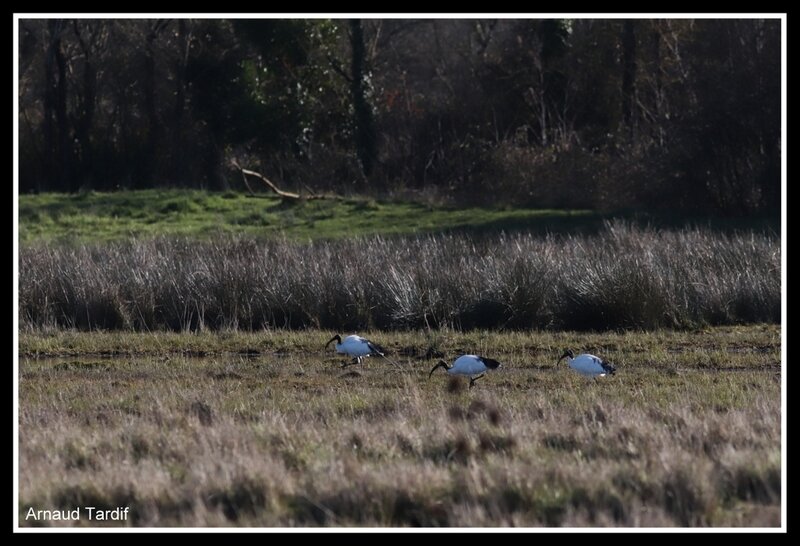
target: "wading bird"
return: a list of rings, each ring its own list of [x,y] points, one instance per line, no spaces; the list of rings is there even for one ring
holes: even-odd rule
[[[363,357],[374,355],[385,357],[383,349],[370,341],[357,335],[352,335],[348,336],[342,341],[341,337],[337,334],[330,339],[325,345],[326,350],[331,342],[336,341],[335,348],[336,352],[344,354],[354,358],[350,364],[360,364]],[[345,367],[349,364],[345,363],[341,366]]]
[[[556,366],[562,359],[567,358],[568,365],[582,375],[595,378],[615,374],[616,368],[609,363],[596,356],[589,354],[581,354],[575,357],[573,352],[568,348],[557,362]]]
[[[501,365],[498,361],[488,358],[482,357],[475,355],[462,355],[456,359],[452,365],[448,365],[444,360],[440,360],[434,368],[430,371],[429,379],[435,370],[442,367],[450,374],[457,375],[465,375],[470,377],[469,387],[472,388],[475,382],[479,379],[484,376],[486,371],[499,368]],[[478,377],[471,377],[476,375]]]

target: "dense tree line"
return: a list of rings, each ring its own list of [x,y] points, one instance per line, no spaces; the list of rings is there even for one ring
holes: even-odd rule
[[[422,192],[461,200],[550,207],[665,208],[729,214],[775,213],[780,203],[780,20],[232,20],[20,20],[20,188],[23,192],[180,186],[216,189],[239,188],[241,177],[231,166],[232,160],[261,171],[290,189],[365,193]]]

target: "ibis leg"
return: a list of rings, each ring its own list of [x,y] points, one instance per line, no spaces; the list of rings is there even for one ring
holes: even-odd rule
[[[472,388],[477,380],[483,377],[484,377],[485,374],[482,374],[478,376],[473,378],[470,378],[470,381],[469,388]]]
[[[352,361],[348,362],[344,362],[341,366],[341,368],[345,368],[348,366],[357,364],[360,361],[356,358],[353,358]]]

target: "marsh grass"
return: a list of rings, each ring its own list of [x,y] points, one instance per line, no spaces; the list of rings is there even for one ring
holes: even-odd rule
[[[29,506],[39,509],[130,506],[132,526],[779,526],[781,501],[779,327],[710,328],[699,332],[557,333],[438,332],[435,342],[449,360],[466,349],[496,356],[505,366],[467,390],[465,378],[426,377],[434,361],[425,357],[427,342],[421,332],[373,333],[394,354],[400,369],[380,359],[367,359],[359,370],[340,370],[341,358],[321,349],[329,331],[199,334],[56,334],[50,348],[70,345],[76,354],[110,342],[122,353],[149,355],[106,358],[75,355],[58,359],[24,359],[20,366],[20,524]],[[617,363],[618,374],[595,383],[554,364],[564,345],[600,353]],[[211,356],[183,357],[178,339],[187,339]],[[23,354],[41,341],[38,335],[21,336]],[[416,343],[416,356],[398,354]],[[227,352],[243,347],[255,349],[257,353]]]
[[[750,232],[726,235],[700,229],[672,231],[639,228],[623,222],[609,222],[600,234],[539,237],[527,234],[485,236],[435,235],[396,239],[372,238],[302,244],[281,240],[262,241],[245,237],[221,237],[205,240],[163,238],[102,244],[46,245],[23,246],[20,256],[20,323],[23,329],[62,328],[150,331],[257,330],[266,328],[403,329],[452,327],[462,329],[595,329],[681,327],[780,321],[780,240],[775,236]]]

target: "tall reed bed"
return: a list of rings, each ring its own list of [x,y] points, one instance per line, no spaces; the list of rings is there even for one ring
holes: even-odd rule
[[[518,234],[475,238],[462,235],[430,235],[400,238],[367,238],[306,244],[231,236],[205,241],[173,237],[90,245],[32,245],[20,249],[20,323],[23,328],[57,327],[87,329],[173,330],[290,328],[381,329],[449,326],[457,328],[552,328],[585,329],[650,328],[780,321],[780,241],[777,236],[760,233],[723,234],[703,229],[660,231],[612,221],[597,235],[541,236]]]

